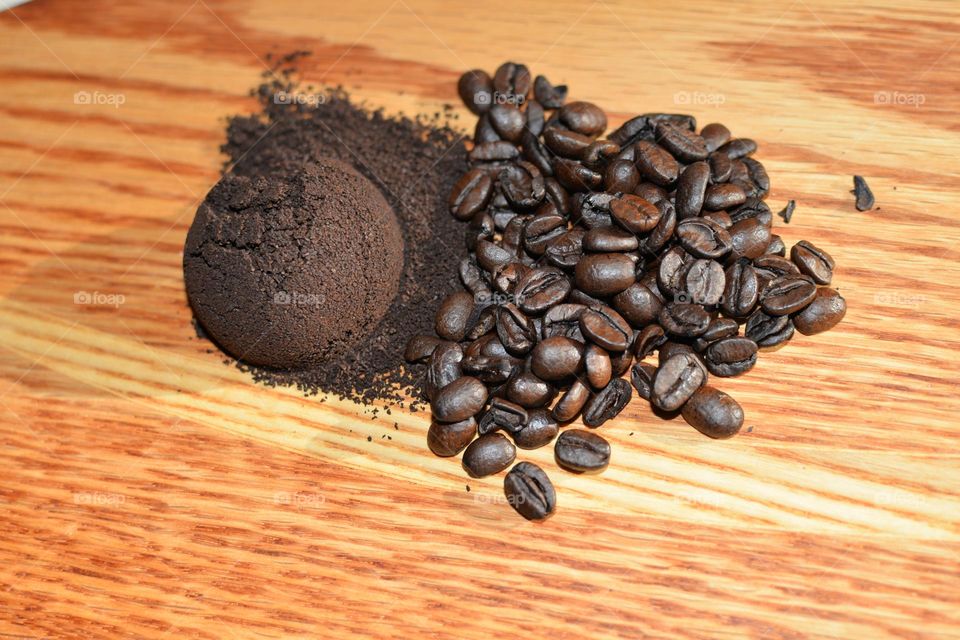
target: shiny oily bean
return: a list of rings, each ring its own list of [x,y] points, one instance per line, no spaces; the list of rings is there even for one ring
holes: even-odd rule
[[[683,280],[686,269],[693,262],[682,247],[674,247],[662,255],[657,274],[657,282],[659,290],[674,297],[683,293]]]
[[[673,303],[663,308],[658,317],[658,322],[664,329],[668,333],[676,336],[694,338],[705,332],[712,318],[702,305],[690,303]]]
[[[709,212],[702,213],[702,218],[715,223],[726,231],[733,223],[728,213],[724,211],[711,211]]]
[[[493,78],[493,85],[496,91],[503,95],[515,98],[527,96],[532,86],[532,80],[531,75],[527,67],[523,64],[512,62],[507,62],[498,67]]]
[[[634,357],[632,349],[632,341],[627,349],[621,352],[615,352],[611,354],[612,377],[617,378],[621,377],[627,373],[634,361]]]
[[[676,297],[675,302],[688,302],[712,307],[718,304],[723,298],[725,283],[725,275],[722,266],[714,260],[699,259],[690,263],[686,268],[682,277],[682,293]]]
[[[512,442],[500,433],[492,433],[482,436],[472,442],[463,453],[462,466],[472,478],[480,478],[495,474],[509,467],[516,458],[516,448]]]
[[[515,374],[508,382],[505,389],[507,399],[527,409],[534,409],[546,406],[556,395],[556,389],[551,385],[530,372],[521,372]]]
[[[786,252],[786,246],[781,236],[772,233],[770,242],[765,250],[765,254],[781,256],[785,256]]]
[[[611,226],[612,222],[610,211],[610,203],[616,197],[612,194],[600,193],[591,193],[589,194],[577,194],[574,198],[574,210],[571,220],[574,224],[580,224],[588,229]]]
[[[805,276],[782,276],[768,283],[761,294],[760,301],[761,306],[765,312],[771,315],[787,315],[801,310],[813,301],[817,293],[817,286]]]
[[[722,377],[730,377],[739,375],[748,371],[755,365],[757,359],[758,345],[750,339],[743,337],[729,337],[711,343],[704,352],[704,360],[710,373]]]
[[[616,227],[601,227],[588,230],[583,239],[583,250],[594,252],[628,252],[637,249],[639,245],[638,237],[633,233]]]
[[[743,318],[748,316],[755,307],[759,298],[760,284],[756,271],[752,265],[748,262],[741,260],[729,266],[725,272],[725,285],[721,307],[722,311],[731,318]]]
[[[728,230],[732,244],[732,255],[753,259],[762,256],[770,240],[770,228],[757,219],[749,218],[734,223]]]
[[[791,259],[801,273],[812,278],[816,284],[823,285],[830,284],[835,263],[830,254],[807,241],[803,240],[799,242],[791,248]]]
[[[514,143],[519,143],[522,134],[526,125],[526,119],[524,114],[519,110],[517,106],[510,104],[496,104],[491,107],[487,114],[488,120],[501,139],[507,140]]]
[[[511,206],[518,211],[530,211],[537,207],[543,200],[545,196],[545,184],[541,173],[537,167],[531,163],[524,161],[520,161],[505,168],[498,173],[498,180],[501,191]]]
[[[702,137],[686,128],[677,126],[668,122],[661,122],[656,125],[655,132],[655,138],[657,143],[668,151],[679,161],[685,163],[691,163],[706,159],[708,155],[708,150]]]
[[[587,254],[578,262],[575,268],[575,283],[578,289],[592,296],[611,296],[624,290],[635,282],[635,269],[634,262],[625,254],[619,253]]]
[[[696,355],[694,348],[689,344],[685,342],[681,342],[672,340],[669,340],[660,347],[658,354],[658,362],[665,362],[675,355],[683,353]]]
[[[515,355],[523,355],[530,351],[536,342],[536,328],[527,316],[512,302],[499,307],[497,311],[497,333],[500,340],[508,351]]]
[[[712,320],[706,331],[694,341],[694,349],[698,352],[702,352],[712,343],[721,339],[736,336],[739,330],[739,324],[735,319],[719,317]]]
[[[683,407],[681,414],[684,420],[703,434],[716,439],[723,439],[731,437],[739,432],[743,424],[744,418],[744,411],[737,401],[727,394],[710,386],[704,386],[694,393]]]
[[[587,307],[583,304],[571,303],[563,303],[553,307],[544,314],[541,334],[544,339],[554,336],[564,336],[582,342],[583,337],[579,324],[580,317]]]
[[[651,402],[658,408],[665,411],[676,411],[701,387],[707,382],[707,371],[694,354],[681,353],[661,363],[654,376],[651,398]]]
[[[463,175],[455,184],[448,199],[448,207],[454,218],[463,221],[469,220],[487,205],[493,192],[493,181],[489,174],[481,169],[475,168]]]
[[[462,421],[480,412],[486,403],[488,392],[486,386],[477,378],[466,376],[457,379],[440,389],[433,398],[432,405],[433,416],[436,420],[449,423]]]
[[[756,151],[757,145],[754,140],[746,138],[736,138],[731,140],[717,150],[718,153],[723,153],[733,160],[741,158],[750,155]]]
[[[559,111],[559,118],[561,122],[573,131],[592,137],[598,136],[607,129],[607,119],[604,111],[594,104],[582,101],[576,101],[564,105]]]
[[[475,305],[474,296],[464,290],[449,295],[443,302],[436,313],[435,322],[435,331],[440,338],[456,342],[463,340],[475,311]]]
[[[465,375],[473,376],[488,384],[499,384],[507,381],[514,373],[518,365],[518,361],[510,356],[491,356],[478,354],[464,357],[460,364],[461,369]]]
[[[478,423],[478,431],[481,436],[500,430],[513,434],[527,421],[528,416],[525,408],[517,404],[501,398],[494,398]]]
[[[631,382],[638,396],[646,401],[650,401],[651,397],[653,381],[656,369],[653,365],[646,363],[636,363],[631,370]]]
[[[525,462],[520,462],[507,474],[504,480],[504,490],[507,501],[519,514],[528,520],[537,521],[545,519],[552,515],[556,508],[556,494],[553,486],[545,472],[533,463]]]
[[[566,423],[575,419],[580,413],[584,406],[590,398],[590,389],[588,385],[577,379],[561,397],[557,402],[553,409],[553,415],[556,420],[561,423]]]
[[[759,347],[771,348],[787,342],[793,335],[795,328],[789,316],[771,316],[758,309],[748,319],[745,326],[745,336],[757,343]]]
[[[823,287],[818,290],[816,298],[800,312],[793,316],[792,323],[799,332],[804,335],[813,335],[830,329],[838,324],[843,318],[846,312],[846,303],[844,299],[835,289]]]
[[[625,380],[619,377],[614,379],[603,389],[594,395],[586,404],[583,410],[583,423],[589,427],[596,428],[620,414],[630,401],[632,392],[630,384]]]
[[[487,240],[479,240],[475,250],[478,265],[488,273],[492,273],[515,260],[515,255],[503,248]]]
[[[662,214],[656,205],[636,195],[630,194],[625,194],[610,201],[609,205],[611,218],[623,228],[635,234],[645,233],[654,229],[660,220]]]
[[[543,409],[528,411],[528,419],[513,435],[515,445],[522,449],[537,449],[550,443],[557,435],[559,431],[558,423],[548,411]]]
[[[589,168],[578,162],[558,157],[554,163],[554,173],[559,183],[564,187],[575,192],[589,191],[598,188],[603,182],[602,174]]]
[[[432,421],[427,433],[428,448],[436,455],[442,457],[450,457],[456,455],[470,444],[477,433],[477,423],[475,418],[471,417],[465,420],[454,423],[445,423]]]
[[[493,103],[493,80],[486,71],[479,69],[473,69],[463,74],[458,81],[458,93],[465,106],[473,113],[479,115],[489,110]]]
[[[677,180],[679,173],[679,165],[676,159],[667,151],[655,143],[641,140],[635,144],[636,160],[636,165],[641,177],[659,186],[668,187]]]
[[[733,161],[729,159],[726,155],[718,153],[712,153],[709,159],[710,173],[711,182],[714,184],[720,184],[728,181],[733,171]]]
[[[782,256],[764,255],[755,259],[752,263],[754,269],[761,284],[764,285],[768,282],[782,276],[793,275],[801,275],[800,271],[794,263]]]
[[[410,338],[405,348],[404,355],[404,360],[409,363],[424,363],[428,361],[436,348],[442,341],[434,336],[419,334]]]
[[[728,142],[731,138],[731,132],[724,124],[715,123],[705,125],[699,134],[703,139],[708,152],[712,153]]]
[[[543,340],[533,348],[530,358],[531,369],[534,374],[545,381],[551,382],[563,380],[575,374],[582,368],[584,345],[564,336],[555,336]]]
[[[562,107],[568,93],[568,89],[566,85],[552,85],[548,79],[542,75],[537,75],[534,81],[534,94],[537,101],[546,109],[558,109]]]
[[[457,342],[442,341],[438,344],[431,355],[427,368],[424,390],[428,398],[434,398],[439,391],[462,376],[460,364],[464,356],[462,348]]]
[[[649,182],[640,182],[633,191],[634,194],[642,198],[655,205],[659,202],[669,198],[669,193],[662,187]]]
[[[578,264],[583,254],[582,242],[586,232],[584,228],[576,227],[553,240],[549,243],[544,254],[549,263],[563,269],[572,269]]]
[[[602,437],[590,431],[582,429],[572,429],[563,432],[556,441],[554,448],[555,457],[558,464],[566,470],[580,473],[601,471],[607,467],[610,459],[611,451],[610,444]]]
[[[517,281],[514,293],[517,306],[526,313],[533,314],[540,314],[563,301],[569,293],[572,286],[570,281],[564,273],[555,267],[542,267],[528,271]]]
[[[604,187],[606,191],[613,193],[632,193],[639,183],[640,179],[639,173],[634,163],[630,160],[620,159],[612,162],[608,165],[604,175]]]
[[[663,200],[655,204],[661,213],[660,221],[641,244],[641,249],[649,253],[656,253],[661,249],[669,242],[673,235],[677,221],[675,209],[673,205],[667,200]]]
[[[681,246],[689,253],[699,258],[721,258],[730,252],[732,248],[732,241],[729,233],[717,224],[704,218],[691,218],[686,220],[682,220],[677,224],[675,232]]]
[[[609,353],[604,349],[594,344],[588,344],[584,351],[584,367],[587,380],[594,389],[602,389],[612,380],[612,363]]]
[[[563,216],[550,210],[554,205],[542,205],[537,214],[525,223],[523,246],[531,255],[539,256],[544,254],[552,242],[567,233],[567,224]]]
[[[469,157],[470,161],[476,163],[509,161],[515,159],[520,155],[520,151],[517,146],[510,142],[501,140],[478,143],[469,153]]]
[[[580,329],[584,336],[595,344],[609,351],[618,352],[628,348],[632,335],[632,329],[623,317],[606,304],[587,308],[580,317]]]
[[[706,191],[710,180],[710,167],[706,162],[700,161],[689,165],[684,169],[678,180],[675,199],[675,205],[678,219],[683,220],[697,216],[701,213],[704,205]]]
[[[555,154],[561,157],[573,160],[578,160],[582,158],[587,149],[593,141],[593,138],[570,130],[557,128],[551,128],[544,131],[543,138],[546,148]]]
[[[755,219],[768,228],[772,226],[773,216],[772,211],[766,203],[759,199],[750,197],[743,204],[729,212],[732,222],[737,223],[747,219]]]
[[[743,204],[747,198],[747,194],[740,186],[729,183],[715,184],[707,188],[704,198],[704,207],[708,210],[726,210]]]
[[[655,322],[663,305],[661,300],[646,286],[638,282],[632,285],[612,298],[612,305],[629,324],[636,328],[641,328]]]
[[[649,356],[667,341],[667,337],[662,327],[657,324],[651,324],[641,330],[634,341],[634,355],[637,360],[641,360]]]

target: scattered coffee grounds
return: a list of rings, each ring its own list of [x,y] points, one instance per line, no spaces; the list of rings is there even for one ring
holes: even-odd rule
[[[854,189],[850,192],[855,195],[856,201],[856,208],[860,211],[866,211],[872,209],[875,203],[875,198],[865,179],[861,176],[854,176]]]
[[[306,336],[289,335],[288,352],[310,351],[315,366],[290,370],[260,367],[246,358],[237,362],[257,380],[272,385],[294,385],[310,395],[321,391],[366,403],[402,403],[419,387],[415,373],[402,365],[402,351],[409,334],[430,331],[434,322],[422,310],[436,308],[444,296],[458,287],[456,267],[463,254],[460,242],[463,231],[447,212],[446,197],[452,185],[466,167],[466,150],[460,134],[449,126],[443,113],[428,117],[391,117],[353,102],[341,88],[314,93],[294,80],[305,54],[299,53],[282,58],[254,92],[262,106],[258,113],[230,118],[223,151],[229,156],[224,175],[241,177],[271,194],[313,165],[330,167],[331,158],[351,166],[378,189],[399,223],[404,249],[402,266],[391,267],[392,273],[380,272],[381,266],[394,262],[395,240],[376,241],[376,250],[384,253],[378,265],[347,264],[360,249],[343,247],[336,254],[311,258],[320,271],[315,274],[283,274],[306,290],[296,292],[280,278],[257,293],[258,299],[277,293],[310,295],[318,290],[327,298],[315,309],[294,310],[307,316],[330,313],[349,303],[351,312],[341,320],[357,323],[356,332],[335,345],[333,338],[345,330],[331,326],[314,329],[321,343],[312,350],[305,345]],[[310,232],[335,242],[333,235],[354,242],[375,231],[348,227],[367,225],[349,203],[366,202],[370,188],[350,177],[355,186],[316,188],[310,194],[334,200],[328,212],[340,208],[337,224]],[[338,266],[349,270],[351,275],[324,282],[323,270]],[[398,274],[397,293],[384,313],[380,302]],[[367,302],[339,300],[334,307],[334,296],[343,293],[374,298]],[[248,227],[224,229],[224,237],[243,239]],[[229,220],[242,224],[242,211],[232,211]],[[371,310],[371,317],[359,318],[356,312],[365,307]],[[305,219],[314,215],[303,210],[297,214]],[[326,224],[315,216],[313,225]],[[380,233],[390,235],[379,222]]]
[[[208,335],[228,353],[249,364],[282,369],[300,369],[319,366],[353,348],[379,324],[396,295],[403,264],[403,242],[397,219],[376,187],[347,164],[334,160],[322,160],[293,172],[265,178],[228,174],[211,190],[198,212],[187,237],[184,255],[185,286],[196,317]]]
[[[464,450],[463,466],[472,477],[498,473],[512,465],[518,450],[554,444],[558,466],[577,473],[603,471],[611,457],[609,442],[592,431],[615,419],[629,403],[633,389],[661,415],[680,415],[694,428],[713,438],[729,438],[741,430],[745,413],[735,399],[708,384],[709,379],[740,375],[753,368],[761,348],[779,347],[798,332],[808,335],[827,330],[843,319],[847,304],[830,285],[835,264],[829,253],[803,240],[787,251],[782,239],[771,232],[773,213],[765,201],[771,184],[764,166],[752,157],[758,145],[715,122],[698,129],[693,115],[652,113],[636,116],[605,137],[607,115],[594,103],[566,101],[567,90],[531,73],[523,64],[507,62],[492,77],[480,69],[466,72],[457,86],[462,99],[478,118],[468,169],[448,196],[451,215],[468,224],[467,250],[458,270],[465,290],[452,293],[437,307],[433,335],[413,336],[404,357],[426,365],[425,394],[430,398],[433,417],[428,438],[436,454],[450,457]],[[539,521],[555,512],[555,490],[542,468],[520,461],[504,478],[507,501],[525,518]],[[579,418],[591,430],[558,430]]]

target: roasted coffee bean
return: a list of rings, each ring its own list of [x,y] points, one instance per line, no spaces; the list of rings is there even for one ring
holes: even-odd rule
[[[796,203],[795,200],[789,200],[787,204],[778,214],[784,221],[788,225],[791,220],[796,207]]]
[[[490,123],[501,139],[507,140],[514,143],[519,143],[526,124],[526,120],[524,115],[514,104],[494,104],[487,113],[487,117]]]
[[[714,222],[703,218],[691,218],[686,220],[682,220],[677,224],[675,233],[681,246],[689,253],[699,258],[721,258],[732,250],[732,241],[729,233]]]
[[[577,288],[590,295],[597,296],[608,296],[616,294],[626,289],[635,282],[635,270],[633,261],[626,254],[618,253],[608,253],[604,254],[592,254],[583,256],[575,267],[575,283]]]
[[[519,430],[527,420],[528,416],[526,410],[520,405],[501,398],[494,398],[491,402],[489,407],[479,421],[478,431],[481,436],[500,430],[512,434]]]
[[[582,429],[572,429],[563,432],[558,438],[554,448],[555,456],[558,464],[565,469],[574,472],[599,472],[607,467],[610,459],[611,449],[610,444],[602,437],[590,431]]]
[[[663,411],[676,411],[701,387],[707,382],[707,371],[696,355],[687,353],[681,353],[661,363],[654,376],[651,398],[652,404]]]
[[[609,164],[604,174],[604,187],[607,192],[614,193],[632,193],[639,183],[640,176],[634,163],[629,160],[621,159],[613,161]]]
[[[608,162],[617,157],[621,147],[608,140],[596,140],[590,144],[583,153],[581,160],[585,166],[599,172],[604,172]]]
[[[711,322],[706,331],[697,338],[694,342],[694,349],[698,352],[702,352],[712,343],[721,339],[736,336],[739,330],[739,325],[736,320],[729,318],[715,318]]]
[[[440,389],[433,398],[432,405],[433,416],[435,420],[448,423],[459,422],[477,414],[482,410],[486,402],[488,395],[487,387],[477,378],[466,376],[457,379]]]
[[[475,216],[477,212],[484,208],[487,204],[493,191],[493,182],[488,173],[478,168],[469,171],[455,184],[448,200],[448,204],[451,213],[456,219],[464,221],[469,220]]]
[[[455,456],[468,446],[477,434],[477,422],[473,416],[465,420],[454,423],[445,423],[432,421],[427,433],[427,441],[429,449],[436,455],[442,457],[448,457]]]
[[[545,114],[543,106],[537,100],[527,101],[526,112],[526,132],[530,133],[534,136],[539,136],[543,133],[545,126]],[[524,137],[521,135],[521,144],[523,144]]]
[[[513,435],[514,442],[520,449],[537,449],[550,443],[559,433],[558,423],[548,411],[543,409],[537,409],[528,412],[528,419]]]
[[[699,356],[691,345],[687,343],[673,340],[667,340],[660,348],[658,354],[658,362],[662,363],[665,362],[675,355],[682,354],[680,353],[695,355],[700,359]]]
[[[748,197],[744,203],[730,212],[731,222],[737,223],[747,219],[755,219],[768,228],[772,226],[773,215],[768,205],[762,200],[755,198]]]
[[[458,93],[465,106],[475,114],[482,114],[489,110],[493,102],[493,81],[486,71],[475,69],[462,74],[458,82]]]
[[[524,161],[519,161],[505,168],[499,173],[498,180],[502,192],[512,207],[519,211],[529,211],[535,208],[543,201],[545,194],[544,180],[539,170],[531,163]]]
[[[470,322],[473,317],[475,308],[474,297],[469,292],[461,291],[449,295],[443,302],[436,313],[435,324],[435,331],[440,338],[456,342],[463,340],[469,327]]]
[[[530,360],[532,372],[541,379],[548,381],[560,381],[577,373],[582,367],[584,345],[564,336],[555,336],[543,340],[532,349]]]
[[[492,282],[495,289],[504,295],[504,299],[509,299],[513,294],[516,288],[517,282],[529,272],[530,268],[519,262],[512,262],[501,267],[497,268],[493,275]]]
[[[694,393],[683,407],[681,414],[685,421],[702,433],[712,438],[721,439],[732,437],[741,429],[744,419],[744,413],[742,407],[729,395],[710,386],[704,386]]]
[[[764,166],[758,161],[749,157],[744,157],[741,161],[746,165],[751,179],[756,188],[756,192],[755,197],[765,197],[770,188],[770,181]]]
[[[781,256],[769,255],[765,254],[755,259],[752,264],[762,288],[768,282],[782,276],[791,275],[801,275],[798,267],[791,261]]]
[[[489,273],[491,273],[504,266],[514,261],[515,255],[495,243],[485,240],[477,241],[476,254],[477,261],[480,267]]]
[[[534,94],[537,101],[546,109],[560,109],[563,105],[567,95],[568,89],[566,85],[552,85],[546,77],[542,75],[537,75],[534,81]]]
[[[513,261],[522,261],[524,257],[524,253],[522,249],[524,228],[530,217],[518,215],[511,219],[503,231],[500,243],[501,247],[510,252]]]
[[[700,134],[703,139],[708,152],[711,154],[728,142],[731,138],[731,131],[725,126],[718,123],[712,123],[703,127]]]
[[[526,66],[522,64],[507,61],[496,70],[493,80],[494,89],[501,95],[516,102],[522,102],[530,91],[532,84],[531,76]]]
[[[553,409],[553,416],[559,423],[566,423],[575,419],[580,413],[586,403],[590,398],[590,390],[589,386],[578,379],[576,379],[565,393],[561,397],[557,402]]]
[[[548,149],[558,156],[574,160],[581,160],[587,149],[593,141],[593,138],[570,130],[557,128],[553,128],[546,130],[543,136],[544,143]]]
[[[662,256],[657,273],[657,283],[660,291],[674,297],[683,294],[684,274],[692,261],[682,247],[674,247]]]
[[[631,397],[631,388],[628,382],[619,377],[614,379],[603,389],[590,398],[583,410],[583,423],[589,427],[596,428],[620,414],[629,402]]]
[[[656,203],[657,208],[661,211],[660,221],[641,244],[641,248],[647,252],[653,254],[661,250],[669,241],[673,235],[677,222],[676,212],[674,207],[668,200],[663,200]]]
[[[478,145],[489,142],[495,142],[500,141],[500,136],[492,126],[486,112],[478,120],[474,132],[474,145]]]
[[[725,286],[721,308],[724,314],[732,318],[746,318],[755,307],[759,298],[760,284],[755,268],[747,261],[739,260],[727,267],[725,274]]]
[[[457,342],[442,341],[434,349],[428,364],[424,389],[428,398],[433,399],[439,391],[461,377],[462,373],[460,364],[464,356],[462,348]]]
[[[436,348],[442,341],[434,336],[420,334],[411,337],[406,346],[404,353],[404,360],[410,363],[424,363],[428,361]]]
[[[532,349],[537,340],[536,328],[529,318],[512,302],[499,307],[497,311],[497,333],[500,340],[508,351],[515,355],[524,355]]]
[[[477,163],[488,162],[495,162],[513,160],[519,156],[520,152],[517,146],[512,143],[507,141],[499,140],[479,143],[469,152],[469,159],[473,162]]]
[[[544,339],[556,336],[564,336],[578,341],[583,342],[583,336],[579,325],[580,317],[587,308],[584,304],[568,303],[563,303],[550,308],[543,317],[542,335]]]
[[[630,325],[636,328],[641,328],[655,322],[662,307],[662,301],[646,286],[638,282],[632,285],[612,298],[612,305]]]
[[[786,252],[786,247],[780,235],[772,234],[771,239],[765,251],[765,255],[770,255],[785,256]]]
[[[504,490],[507,501],[518,513],[528,520],[535,521],[546,519],[556,510],[556,496],[554,487],[545,473],[535,464],[527,462],[519,462],[506,476],[504,482]]]
[[[607,124],[606,114],[597,106],[589,102],[575,101],[564,105],[559,111],[559,117],[561,122],[570,129],[576,132],[593,137],[598,136],[606,130]]]
[[[612,363],[608,352],[604,349],[594,344],[588,344],[585,349],[584,354],[584,367],[587,380],[594,389],[600,389],[605,387],[610,381],[612,377]]]
[[[488,305],[479,313],[477,321],[469,331],[465,337],[466,340],[473,341],[494,331],[496,327],[496,309],[492,304],[492,292],[487,294]],[[476,300],[481,296],[475,296]],[[494,333],[491,337],[496,337]]]
[[[715,260],[699,259],[691,262],[683,273],[682,282],[682,293],[676,297],[675,302],[686,302],[713,307],[723,299],[725,284],[725,275],[722,266]]]
[[[652,142],[642,140],[637,142],[635,146],[636,160],[636,165],[641,177],[663,187],[668,187],[676,181],[679,173],[679,165],[676,159],[666,150]]]
[[[604,302],[597,297],[591,296],[576,288],[574,288],[569,295],[567,301],[570,303],[580,304],[587,307],[604,305]]]
[[[542,267],[529,270],[517,281],[514,292],[517,306],[526,313],[537,315],[562,302],[571,291],[571,284],[567,276],[561,271],[554,267]]]
[[[745,326],[745,336],[757,343],[758,347],[774,347],[786,342],[793,336],[794,327],[789,316],[771,316],[758,309],[748,319]]]
[[[651,203],[656,205],[662,201],[666,201],[669,197],[669,193],[664,188],[649,182],[640,182],[633,191],[634,194],[646,200]]]
[[[668,151],[679,161],[685,163],[691,163],[707,159],[708,152],[705,142],[701,136],[684,127],[679,127],[669,122],[659,122],[655,128],[655,138],[657,143]]]
[[[682,172],[678,180],[675,200],[675,205],[678,219],[682,221],[699,215],[704,205],[704,200],[710,177],[710,166],[705,162],[701,161],[688,165]]]
[[[761,293],[760,300],[761,306],[765,312],[771,315],[787,315],[799,311],[812,302],[818,292],[816,286],[811,280],[804,276],[782,276],[768,283]]]
[[[623,351],[628,348],[632,335],[632,329],[625,319],[607,305],[599,305],[585,309],[580,317],[580,327],[584,336],[595,344],[609,351]]]
[[[836,290],[826,287],[818,289],[816,298],[800,312],[793,316],[792,323],[802,335],[813,335],[828,330],[840,322],[846,313],[846,303],[844,299]]]
[[[498,473],[511,465],[516,458],[516,448],[513,443],[500,433],[490,433],[480,437],[472,442],[463,453],[462,466],[472,478],[481,478]]]
[[[825,285],[830,284],[835,263],[831,255],[807,241],[803,240],[792,247],[790,254],[793,262],[798,268],[801,273],[812,278],[816,284]]]
[[[553,177],[554,172],[552,162],[553,155],[544,147],[537,135],[530,131],[529,128],[521,135],[521,157],[535,166],[545,178]]]
[[[609,210],[613,220],[625,229],[635,234],[645,233],[654,229],[660,220],[661,212],[655,205],[638,196],[631,194],[624,194],[623,196],[611,200],[609,204]]]
[[[724,211],[710,211],[708,212],[702,213],[702,218],[713,222],[725,230],[729,229],[733,223],[729,214]]]
[[[505,389],[507,399],[527,409],[532,409],[546,406],[556,395],[556,389],[551,385],[530,372],[522,372],[514,375],[508,382]]]
[[[756,362],[758,349],[757,344],[747,337],[727,337],[714,342],[708,346],[704,353],[704,360],[710,373],[722,377],[729,377],[739,375],[751,369]]]
[[[546,259],[553,265],[565,269],[572,269],[577,265],[583,254],[583,241],[586,231],[582,228],[577,227],[570,230],[549,243],[545,252]]]
[[[856,207],[858,211],[866,211],[872,209],[875,203],[875,198],[865,179],[861,176],[854,176],[854,189],[852,192],[856,197]]]
[[[656,367],[646,363],[636,363],[631,370],[631,382],[639,397],[647,401],[651,401],[652,388],[654,376],[656,372]]]
[[[625,122],[618,128],[608,136],[609,139],[624,147],[630,143],[635,142],[643,136],[649,140],[653,140],[653,128],[647,115],[641,115],[633,118]]]
[[[547,204],[540,207],[537,214],[526,223],[524,229],[524,247],[531,255],[538,256],[544,254],[550,244],[555,240],[567,233],[566,221],[562,215],[556,213],[553,204]]]
[[[742,204],[746,201],[747,195],[741,187],[734,184],[726,183],[728,184],[714,184],[707,188],[704,199],[704,207],[709,210],[724,210],[733,208]]]
[[[498,384],[506,382],[514,374],[519,362],[510,356],[504,356],[472,355],[464,357],[460,364],[461,369],[464,374],[475,377],[488,384]]]
[[[491,333],[471,341],[463,350],[463,358],[485,355],[488,356],[504,356],[508,355],[495,333]],[[490,307],[489,310],[494,310],[494,307]],[[496,345],[494,348],[489,345]]]
[[[629,252],[638,248],[639,242],[635,234],[617,227],[598,227],[587,231],[583,239],[583,250],[594,252]]]
[[[757,145],[754,140],[745,138],[739,138],[731,140],[716,151],[719,153],[723,153],[733,160],[741,158],[750,155],[756,151]]]
[[[554,163],[554,168],[555,176],[562,186],[574,192],[585,191],[589,191],[595,189],[601,185],[603,180],[602,174],[591,169],[578,162],[562,158],[557,158]]]
[[[727,155],[720,153],[712,153],[709,160],[711,182],[715,184],[725,183],[730,179],[733,169],[733,162]]]
[[[560,184],[556,179],[551,177],[545,179],[545,187],[546,201],[553,204],[559,214],[566,216],[570,213],[572,205],[569,193]]]
[[[770,227],[755,218],[748,218],[735,223],[727,230],[731,238],[733,255],[753,259],[763,254],[770,240]]]
[[[474,252],[477,244],[481,239],[490,241],[494,239],[495,231],[495,221],[492,215],[486,211],[479,211],[472,218],[465,234],[466,245],[469,251]]]

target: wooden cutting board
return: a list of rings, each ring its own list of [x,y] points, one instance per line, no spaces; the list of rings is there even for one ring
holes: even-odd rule
[[[289,638],[325,637],[946,638],[960,636],[960,366],[960,256],[957,94],[960,89],[960,11],[951,2],[779,3],[516,2],[219,0],[73,3],[39,0],[0,15],[0,377],[0,521],[0,632],[4,637]],[[560,494],[557,515],[543,525],[526,524],[503,501],[501,476],[469,481],[456,460],[435,458],[425,450],[426,415],[398,411],[373,417],[352,404],[257,386],[194,335],[181,281],[181,246],[198,202],[217,179],[225,116],[256,108],[247,92],[260,78],[266,53],[313,50],[304,75],[309,82],[346,85],[357,97],[393,112],[431,112],[456,101],[455,82],[462,70],[517,59],[611,111],[613,124],[644,111],[685,111],[756,139],[774,184],[769,200],[775,211],[794,198],[798,207],[791,224],[774,223],[789,245],[803,237],[829,250],[840,264],[834,280],[851,308],[841,327],[764,355],[749,376],[717,383],[740,400],[749,414],[743,433],[731,441],[710,442],[679,420],[661,421],[639,402],[602,431],[615,447],[611,467],[598,477],[556,471],[549,448],[521,456],[548,468]],[[849,192],[854,173],[866,176],[877,197],[877,209],[858,213]]]

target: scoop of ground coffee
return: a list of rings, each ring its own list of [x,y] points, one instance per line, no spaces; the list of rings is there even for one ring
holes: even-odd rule
[[[395,215],[377,188],[349,165],[337,160],[314,161],[291,172],[252,177],[227,174],[215,185],[201,205],[188,234],[184,255],[185,284],[196,318],[209,336],[231,355],[248,364],[287,370],[316,366],[357,346],[377,327],[397,293],[404,262],[402,234]]]

